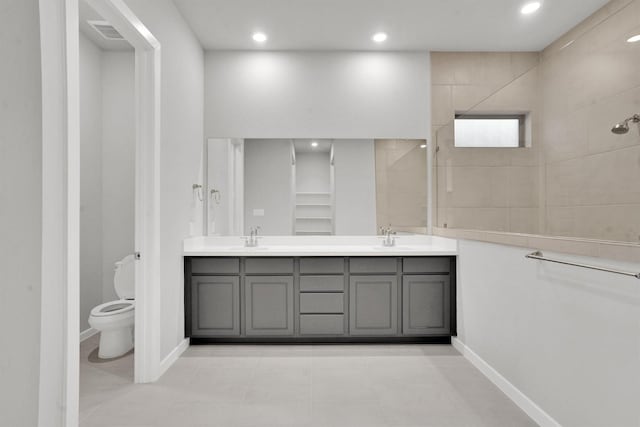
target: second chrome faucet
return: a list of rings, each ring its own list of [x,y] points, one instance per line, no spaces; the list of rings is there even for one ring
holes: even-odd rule
[[[389,227],[380,227],[380,233],[382,234],[383,238],[383,246],[387,247],[391,247],[395,246],[395,236],[396,232],[392,230],[391,226],[387,226]]]
[[[259,237],[258,234],[260,229],[261,231],[261,229],[260,225],[256,227],[251,227],[249,236],[245,236],[241,238],[244,239],[244,246],[247,247],[254,247],[258,246],[258,241]]]

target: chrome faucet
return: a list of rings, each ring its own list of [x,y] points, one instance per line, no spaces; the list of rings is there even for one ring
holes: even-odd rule
[[[256,226],[258,227],[254,227],[250,228],[250,234],[251,235],[242,237],[243,240],[244,238],[244,246],[247,247],[254,247],[258,246],[258,241],[259,237],[258,234],[260,229],[261,231],[261,226]]]
[[[380,232],[384,237],[383,242],[383,246],[387,247],[391,247],[395,246],[395,239],[396,232],[391,229],[390,225],[387,227],[380,227]]]

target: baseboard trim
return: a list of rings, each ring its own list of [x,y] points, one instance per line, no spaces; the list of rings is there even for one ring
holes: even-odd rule
[[[451,336],[445,336],[417,337],[324,337],[320,336],[316,337],[250,337],[230,337],[210,338],[192,337],[190,343],[192,345],[227,343],[240,344],[266,344],[270,345],[275,344],[310,344],[331,344],[338,343],[347,345],[350,344],[365,344],[412,343],[419,344],[451,344]]]
[[[519,407],[537,423],[542,427],[561,427],[561,425],[533,401],[523,393],[477,354],[456,337],[452,338],[452,345],[468,360],[477,368],[493,383],[503,392]]]
[[[80,333],[80,337],[79,338],[80,342],[82,342],[93,336],[99,332],[99,331],[93,328],[88,328]]]
[[[185,338],[162,360],[159,367],[159,371],[157,377],[158,379],[164,375],[164,374],[186,350],[190,344],[189,338]]]

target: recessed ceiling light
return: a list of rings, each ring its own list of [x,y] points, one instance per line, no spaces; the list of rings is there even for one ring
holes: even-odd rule
[[[314,141],[311,143],[312,148],[313,147],[317,147],[318,146],[318,142]]]
[[[252,37],[254,41],[259,43],[263,43],[267,41],[267,35],[261,32],[256,32],[258,33],[254,33]]]
[[[633,36],[628,39],[627,42],[632,43],[639,42],[640,40],[640,34]]]
[[[533,1],[535,2],[530,2],[524,5],[521,10],[521,13],[525,15],[531,14],[537,11],[541,6],[541,2],[537,1]]]
[[[425,148],[428,146],[426,144],[422,144],[421,146],[420,144],[420,148]]]
[[[387,40],[387,34],[383,32],[379,32],[375,34],[374,34],[372,38],[373,41],[377,43],[381,43]]]

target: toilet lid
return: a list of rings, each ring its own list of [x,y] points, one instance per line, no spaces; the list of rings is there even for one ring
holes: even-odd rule
[[[120,261],[116,262],[116,266],[114,278],[114,287],[116,293],[120,299],[134,299],[135,295],[135,259],[134,255],[128,255]]]

